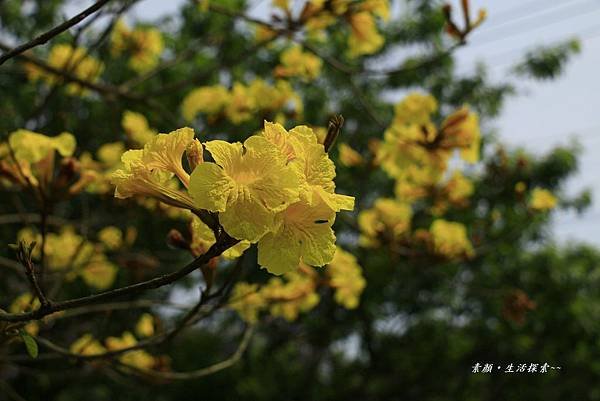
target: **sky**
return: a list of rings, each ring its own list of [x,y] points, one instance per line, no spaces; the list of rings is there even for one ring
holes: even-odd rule
[[[492,124],[502,142],[513,147],[522,147],[532,154],[542,154],[559,145],[569,144],[576,137],[583,148],[580,157],[579,171],[568,183],[565,194],[574,195],[587,188],[592,189],[593,199],[597,200],[590,209],[581,215],[564,212],[558,212],[553,229],[557,243],[562,244],[573,240],[600,244],[600,177],[600,159],[594,156],[600,147],[600,81],[597,77],[600,63],[600,0],[471,0],[471,6],[475,13],[480,8],[486,8],[489,17],[480,28],[472,34],[469,44],[456,52],[457,70],[464,74],[471,73],[479,62],[486,64],[491,79],[499,82],[509,78],[517,82],[518,95],[508,99],[500,116]],[[510,67],[527,51],[539,46],[550,45],[575,36],[581,40],[582,52],[573,58],[562,75],[556,80],[539,82],[510,76]],[[175,11],[185,0],[142,0],[132,9],[134,18],[148,20]],[[264,0],[253,10],[259,17],[262,10],[269,6],[270,0]],[[459,0],[450,0],[458,11]],[[82,2],[78,2],[74,11],[82,7]]]

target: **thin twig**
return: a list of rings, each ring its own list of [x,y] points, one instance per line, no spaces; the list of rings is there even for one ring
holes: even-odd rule
[[[111,0],[99,0],[91,6],[75,16],[52,29],[42,34],[30,41],[7,51],[0,58],[0,66],[6,61],[26,51],[27,50],[47,42],[51,39],[75,25],[79,23],[90,15],[97,11]]]
[[[172,283],[186,276],[200,267],[209,262],[212,258],[220,255],[226,250],[238,243],[239,241],[225,235],[224,237],[211,246],[208,251],[177,271],[158,277],[131,285],[84,297],[53,303],[47,307],[43,307],[31,312],[11,314],[11,313],[0,312],[0,321],[20,322],[40,319],[55,312],[71,309],[87,305],[95,304],[121,296],[158,288]]]

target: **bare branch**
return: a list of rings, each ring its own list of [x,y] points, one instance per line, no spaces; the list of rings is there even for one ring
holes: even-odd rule
[[[157,288],[170,284],[184,277],[210,261],[214,257],[220,256],[223,252],[239,242],[240,241],[223,234],[216,243],[212,245],[206,253],[200,256],[178,271],[138,283],[93,295],[54,303],[31,312],[12,314],[10,313],[0,312],[0,321],[16,322],[20,322],[40,319],[55,312],[98,303],[113,299],[117,297]]]
[[[0,58],[0,66],[6,61],[36,46],[47,43],[51,39],[82,21],[90,15],[96,12],[111,0],[99,0],[91,6],[75,16],[52,29],[42,34],[30,41],[7,51]]]

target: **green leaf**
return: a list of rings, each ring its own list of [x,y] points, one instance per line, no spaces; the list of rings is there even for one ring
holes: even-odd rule
[[[38,354],[38,347],[37,343],[33,337],[23,330],[20,330],[19,333],[26,347],[28,354],[33,358],[37,358]]]

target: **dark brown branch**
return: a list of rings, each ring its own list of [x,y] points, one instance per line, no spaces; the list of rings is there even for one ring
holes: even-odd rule
[[[50,306],[50,302],[46,297],[38,281],[33,262],[31,259],[31,253],[36,243],[26,244],[22,241],[18,243],[16,251],[17,259],[25,269],[25,273],[31,287],[32,293],[39,299],[42,308],[46,308]]]
[[[200,256],[178,271],[135,284],[84,297],[54,303],[31,312],[15,314],[0,312],[0,321],[16,322],[20,322],[40,319],[55,312],[71,309],[87,305],[95,304],[122,296],[161,287],[172,283],[184,277],[210,261],[211,259],[220,255],[239,241],[232,238],[224,234],[216,243],[212,245],[206,253]]]
[[[6,61],[36,46],[47,43],[51,39],[75,25],[79,23],[90,15],[96,12],[111,0],[99,0],[91,6],[75,16],[61,24],[28,42],[14,48],[7,50],[0,58],[0,66]]]

